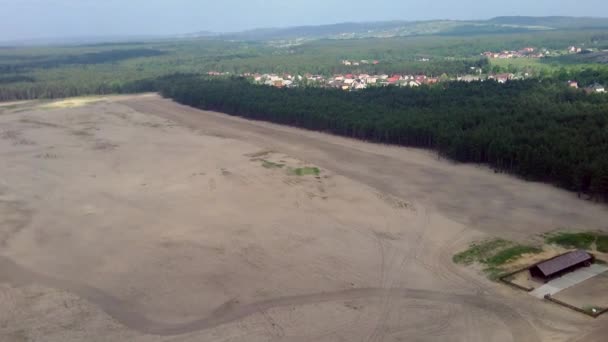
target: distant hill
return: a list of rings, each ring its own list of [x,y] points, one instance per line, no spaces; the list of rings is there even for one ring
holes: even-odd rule
[[[220,34],[213,36],[220,39],[239,40],[260,40],[271,41],[303,39],[307,40],[316,39],[346,39],[369,38],[383,38],[403,36],[436,35],[464,35],[511,33],[550,30],[608,28],[608,18],[566,17],[499,17],[481,21],[436,20],[426,21],[396,21],[357,23],[344,23],[314,26],[301,26],[282,28],[264,28],[234,33]],[[208,34],[200,36],[210,37],[213,35]]]
[[[223,40],[287,42],[289,44],[300,41],[326,39],[346,39],[383,38],[434,35],[461,36],[518,33],[553,30],[608,29],[608,18],[576,17],[540,17],[518,16],[504,16],[487,20],[469,21],[447,20],[411,21],[351,22],[312,26],[298,26],[282,28],[261,28],[239,32],[227,33],[204,31],[183,34],[156,36],[74,37],[24,40],[20,41],[0,42],[0,46],[43,45],[70,45],[136,41],[153,41],[169,39],[186,39],[199,38]]]
[[[572,29],[595,28],[608,28],[608,18],[580,17],[566,17],[562,16],[542,17],[514,16],[506,16],[502,17],[497,17],[486,21],[489,23],[504,25],[535,26],[557,29]]]

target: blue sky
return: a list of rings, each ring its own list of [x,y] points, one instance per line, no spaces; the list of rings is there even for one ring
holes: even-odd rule
[[[324,24],[351,21],[450,19],[482,19],[504,15],[530,15],[539,16],[552,15],[597,16],[608,17],[608,0],[387,0],[0,0],[0,41],[34,38],[131,35],[147,35],[187,33],[207,30],[225,32],[264,27]]]

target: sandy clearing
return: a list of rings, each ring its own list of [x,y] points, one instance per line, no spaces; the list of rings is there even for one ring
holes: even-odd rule
[[[556,295],[554,297],[558,299],[581,308],[593,307],[600,308],[608,308],[608,293],[604,293],[608,287],[608,272],[604,272],[594,277],[589,279],[572,287],[560,292]]]
[[[438,160],[433,153],[420,150],[369,143],[262,122],[251,121],[218,113],[200,110],[180,105],[168,100],[148,95],[144,101],[133,99],[124,103],[132,108],[169,119],[208,134],[240,139],[272,148],[300,157],[379,190],[403,198],[412,198],[469,227],[509,238],[526,239],[531,235],[560,228],[608,230],[608,210],[605,206],[578,199],[576,195],[545,184],[524,182],[514,177],[494,173],[483,167],[453,163],[445,160]]]
[[[0,116],[0,305],[11,308],[0,315],[0,340],[201,341],[397,341],[401,340],[512,341],[568,340],[588,328],[601,328],[602,321],[591,321],[519,295],[451,262],[452,254],[473,239],[497,232],[522,239],[537,230],[553,228],[551,214],[561,215],[574,226],[592,226],[604,219],[604,209],[543,185],[530,184],[475,168],[438,161],[425,152],[369,144],[188,109],[152,95],[109,98],[78,107],[52,109],[37,107]],[[290,175],[286,168],[319,165],[320,177]],[[569,205],[585,214],[568,217],[558,211]],[[264,167],[263,160],[285,165],[281,168]],[[462,200],[470,194],[486,197]],[[526,222],[538,223],[532,232]],[[508,215],[494,216],[502,208]],[[507,223],[514,230],[502,231]],[[422,194],[434,184],[433,192]]]

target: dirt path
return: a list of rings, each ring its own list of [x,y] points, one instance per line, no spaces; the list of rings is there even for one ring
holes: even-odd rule
[[[385,192],[403,198],[415,198],[425,204],[462,223],[485,232],[511,238],[527,239],[531,234],[544,232],[562,227],[585,229],[596,229],[608,231],[608,208],[578,199],[575,195],[544,184],[524,182],[509,176],[491,173],[486,169],[468,165],[457,165],[444,160],[439,161],[433,154],[418,150],[367,143],[319,133],[272,124],[247,120],[219,113],[194,109],[156,96],[147,96],[128,100],[123,103],[139,111],[160,116],[209,134],[244,140],[295,155]]]
[[[383,288],[361,288],[338,291],[274,298],[269,300],[246,304],[241,304],[236,300],[230,301],[217,308],[207,317],[180,324],[168,324],[151,320],[133,309],[126,303],[117,298],[98,289],[66,280],[59,279],[28,271],[11,260],[0,256],[0,268],[3,272],[0,276],[0,282],[6,282],[21,286],[32,283],[38,284],[74,293],[96,305],[119,322],[130,328],[148,334],[167,336],[179,335],[217,327],[272,308],[305,305],[316,303],[346,301],[374,297],[380,297],[392,300],[402,298],[411,300],[416,299],[443,305],[450,303],[462,305],[464,310],[479,309],[485,311],[489,314],[498,316],[504,324],[511,327],[514,340],[519,342],[534,341],[540,341],[530,323],[524,319],[513,309],[488,296],[478,295],[466,295],[417,289]]]

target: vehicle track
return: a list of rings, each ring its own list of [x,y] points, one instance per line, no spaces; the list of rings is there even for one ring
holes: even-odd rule
[[[130,304],[96,288],[68,280],[60,279],[30,271],[22,267],[9,258],[0,255],[0,282],[8,283],[17,286],[21,286],[34,283],[40,285],[62,290],[72,293],[96,305],[107,314],[124,325],[142,333],[166,336],[179,335],[209,329],[236,321],[269,309],[283,307],[290,307],[310,304],[371,298],[414,299],[435,302],[439,305],[447,303],[486,311],[489,315],[493,315],[510,327],[514,341],[523,342],[540,341],[535,330],[526,319],[510,307],[489,296],[482,296],[441,292],[419,289],[395,288],[388,289],[382,288],[359,288],[330,292],[322,292],[310,294],[280,297],[247,304],[242,304],[235,300],[231,300],[219,307],[208,316],[189,322],[178,324],[171,324],[150,320],[143,314],[134,310]]]

